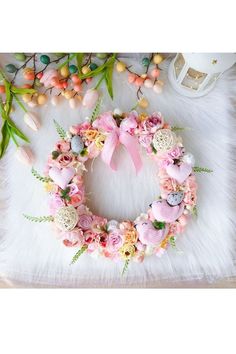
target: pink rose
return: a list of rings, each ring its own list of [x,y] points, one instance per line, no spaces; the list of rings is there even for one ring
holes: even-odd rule
[[[115,252],[116,251],[122,246],[123,242],[123,238],[119,230],[113,230],[108,236],[108,242],[107,244],[108,248],[111,252]]]
[[[156,113],[153,113],[151,116],[146,119],[147,120],[142,121],[140,125],[142,129],[149,132],[150,133],[154,133],[159,129],[163,127],[164,122],[163,117]]]
[[[197,186],[196,177],[193,175],[192,175],[188,177],[184,184],[186,189],[186,191],[195,192],[197,190]]]
[[[87,149],[88,153],[88,158],[93,159],[91,158],[96,158],[100,153],[100,151],[94,142],[92,142],[92,143],[88,145]]]
[[[75,161],[75,156],[71,153],[67,152],[69,153],[64,153],[60,154],[56,160],[60,167],[67,167],[72,166]]]
[[[184,200],[185,203],[192,206],[196,205],[197,198],[196,193],[197,192],[192,191],[194,192],[189,192],[185,193]]]
[[[93,220],[92,216],[87,214],[82,214],[84,215],[80,215],[79,218],[78,225],[81,229],[86,230],[90,229],[91,227],[92,222]]]
[[[79,247],[83,245],[84,243],[84,238],[82,230],[81,230],[78,228],[74,228],[73,230],[61,233],[62,239],[63,237],[63,242],[65,246],[70,247],[78,246]]]
[[[183,148],[178,146],[175,146],[168,154],[171,158],[176,159],[180,158],[182,156],[183,152]]]
[[[84,192],[83,190],[79,190],[77,193],[71,196],[70,195],[70,199],[71,200],[67,201],[67,205],[71,205],[75,207],[76,207],[83,203],[84,201]]]
[[[70,142],[63,140],[59,141],[58,141],[55,146],[54,149],[61,152],[68,152],[70,149]]]

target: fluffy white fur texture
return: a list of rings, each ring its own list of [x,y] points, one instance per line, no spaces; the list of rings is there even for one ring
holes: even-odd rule
[[[198,218],[189,223],[185,234],[178,239],[177,245],[179,252],[170,249],[161,259],[154,256],[147,259],[141,264],[131,263],[126,276],[121,277],[122,263],[114,263],[103,258],[95,259],[88,255],[83,255],[75,265],[70,266],[70,261],[76,250],[64,247],[56,238],[50,224],[34,224],[24,219],[22,214],[41,215],[48,214],[47,203],[47,195],[42,184],[31,175],[30,169],[18,163],[13,156],[14,150],[13,145],[4,160],[0,161],[2,182],[1,195],[1,214],[0,275],[8,279],[24,282],[36,286],[45,285],[61,287],[95,287],[134,286],[142,287],[155,286],[155,282],[167,280],[171,281],[204,279],[210,281],[223,277],[236,275],[236,270],[234,262],[236,253],[235,244],[236,235],[233,221],[235,217],[235,167],[236,163],[235,152],[236,143],[235,108],[232,100],[236,96],[235,73],[234,68],[217,82],[215,89],[205,97],[192,99],[178,95],[170,86],[164,72],[163,77],[166,83],[161,96],[148,89],[143,90],[150,103],[147,112],[160,111],[172,125],[190,128],[182,133],[186,149],[195,155],[197,165],[214,169],[213,174],[197,174],[199,187],[198,196]],[[143,154],[143,171],[136,177],[132,162],[124,149],[120,147],[116,157],[119,172],[112,172],[98,157],[89,170],[86,184],[90,206],[93,211],[109,218],[120,219],[133,218],[147,209],[149,203],[158,196],[158,183],[155,165]],[[22,121],[22,112],[17,110],[14,115],[15,121],[31,139],[32,145],[37,158],[35,168],[42,173],[47,156],[58,137],[53,124],[53,118],[66,128],[84,119],[89,112],[82,108],[71,111],[66,101],[56,109],[49,103],[38,111],[42,121],[42,127],[38,133],[31,132]],[[136,89],[127,84],[126,74],[114,74],[114,102],[105,93],[101,111],[110,110],[118,107],[125,111],[130,110],[136,101]],[[131,60],[132,64],[138,68],[140,65]]]

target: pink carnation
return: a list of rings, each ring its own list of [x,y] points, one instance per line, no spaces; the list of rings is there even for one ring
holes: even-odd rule
[[[146,148],[150,147],[151,144],[153,139],[153,134],[141,134],[138,138],[139,141],[142,146]]]
[[[92,126],[91,125],[89,122],[84,122],[84,123],[76,125],[71,126],[69,130],[71,134],[76,135],[80,135],[81,131],[89,129],[91,129]]]
[[[153,113],[152,115],[145,120],[141,122],[140,127],[144,130],[149,132],[150,133],[154,133],[159,129],[163,127],[164,122],[163,117],[156,113]]]
[[[173,159],[177,159],[181,157],[183,153],[183,148],[178,146],[175,146],[169,153],[168,151],[168,156],[172,158]]]

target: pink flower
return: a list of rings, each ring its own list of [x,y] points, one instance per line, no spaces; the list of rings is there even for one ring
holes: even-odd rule
[[[93,220],[91,226],[91,230],[95,233],[101,233],[105,227],[107,223],[107,219],[97,216],[93,216]]]
[[[91,231],[92,230],[88,230],[84,232],[85,243],[87,244],[91,244],[95,239],[96,235],[97,234]]]
[[[113,230],[108,236],[108,241],[107,246],[109,251],[113,252],[117,251],[122,245],[123,243],[123,238],[121,232],[118,231],[120,230]]]
[[[70,149],[70,143],[68,141],[62,140],[60,141],[58,141],[55,146],[55,150],[62,152],[68,152]]]
[[[60,167],[67,167],[72,166],[75,161],[75,157],[72,153],[68,152],[66,153],[64,153],[60,154],[56,160]]]
[[[84,176],[76,175],[75,175],[72,180],[73,184],[74,183],[79,187],[83,185],[84,184],[83,177]]]
[[[142,129],[149,132],[150,133],[154,133],[159,129],[163,127],[164,121],[162,116],[156,113],[153,113],[151,116],[146,119],[147,120],[142,121],[140,125]]]
[[[177,221],[175,222],[171,224],[170,223],[169,230],[169,234],[174,235],[179,234],[183,232],[185,228],[184,225],[183,225],[179,222]]]
[[[131,116],[128,117],[122,120],[122,129],[123,129],[127,132],[132,135],[134,135],[135,128],[136,128],[138,124],[137,125],[137,121],[135,117],[131,115]]]
[[[190,191],[195,192],[197,189],[197,184],[195,175],[190,175],[185,182],[185,185],[186,191]]]
[[[196,193],[197,192],[192,191],[194,192],[189,192],[185,193],[184,200],[185,203],[192,206],[196,205],[197,198]]]
[[[64,202],[58,194],[53,194],[49,199],[49,210],[52,215],[54,215],[58,209],[66,205],[65,204]]]
[[[78,225],[81,229],[86,230],[90,229],[91,227],[92,222],[93,220],[92,216],[87,214],[82,214],[84,215],[80,215],[79,218]]]
[[[139,141],[142,146],[146,148],[150,147],[151,144],[153,139],[153,134],[141,134],[138,138]]]
[[[88,153],[88,158],[93,159],[91,158],[96,158],[100,153],[100,151],[96,145],[95,142],[92,142],[92,143],[88,145],[87,149]]]
[[[80,135],[81,131],[91,129],[92,126],[91,125],[89,122],[84,122],[84,123],[72,126],[71,126],[69,130],[71,134],[76,135]]]
[[[169,156],[174,159],[177,159],[181,157],[183,153],[183,148],[178,146],[176,146],[168,153],[168,157]]]
[[[83,203],[84,201],[84,192],[83,190],[79,190],[78,192],[70,197],[70,201],[67,201],[67,205],[71,205],[75,207],[76,207]]]
[[[84,243],[84,238],[82,230],[81,230],[78,228],[74,228],[73,230],[65,232],[64,232],[60,235],[62,236],[64,245],[68,247],[72,247],[77,246],[79,247],[83,245]]]
[[[67,186],[70,188],[69,196],[72,196],[78,193],[79,192],[79,188],[78,187],[75,183],[72,183]]]

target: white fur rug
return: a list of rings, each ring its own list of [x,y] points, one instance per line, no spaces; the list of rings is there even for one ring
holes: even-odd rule
[[[42,284],[61,287],[132,286],[153,286],[156,282],[164,279],[169,281],[203,279],[210,281],[218,278],[236,275],[235,259],[236,255],[235,243],[236,234],[233,222],[235,215],[235,172],[236,162],[235,153],[236,141],[235,108],[232,101],[236,94],[235,70],[233,69],[217,82],[216,88],[207,96],[197,99],[191,99],[178,95],[169,85],[167,79],[162,96],[158,95],[147,89],[143,90],[150,102],[148,112],[161,111],[169,122],[177,126],[186,126],[190,128],[182,134],[186,148],[196,156],[197,165],[214,169],[212,174],[198,174],[199,189],[198,194],[198,218],[189,224],[186,232],[178,241],[177,246],[182,252],[171,250],[161,258],[151,257],[140,264],[130,264],[126,277],[121,277],[122,264],[103,259],[96,259],[84,254],[74,266],[68,265],[76,250],[64,247],[55,237],[49,224],[33,224],[23,218],[22,213],[34,215],[44,215],[48,213],[47,204],[47,196],[43,189],[43,185],[31,175],[30,169],[18,163],[13,156],[13,145],[7,155],[0,163],[1,169],[1,213],[0,276],[12,280],[28,283],[36,286]],[[113,172],[98,159],[94,161],[92,173],[89,168],[87,184],[90,205],[95,212],[108,217],[118,219],[133,218],[146,209],[148,204],[158,195],[158,187],[155,169],[153,163],[143,156],[144,169],[136,176],[128,154],[121,148],[116,157],[119,168],[118,172]],[[31,137],[32,146],[37,157],[36,169],[42,171],[47,155],[57,138],[53,123],[53,117],[66,128],[71,124],[81,121],[89,113],[82,109],[70,110],[66,102],[55,109],[50,103],[39,111],[43,123],[42,128],[37,134],[32,132],[22,123],[22,113],[17,110],[14,115],[16,123]],[[110,100],[105,93],[102,110],[108,110],[118,107],[125,111],[134,106],[136,99],[136,90],[126,83],[126,74],[115,74],[114,101]]]

